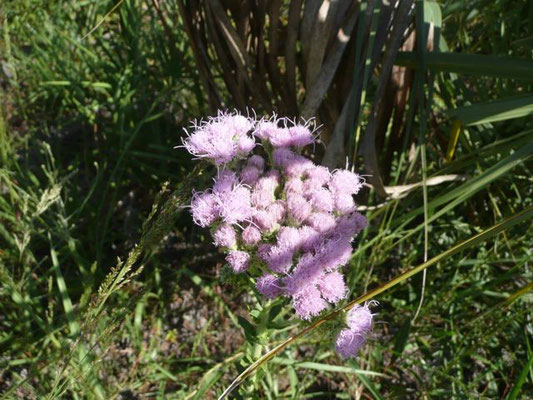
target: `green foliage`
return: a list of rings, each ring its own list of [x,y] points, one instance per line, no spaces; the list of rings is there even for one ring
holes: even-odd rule
[[[0,5],[0,83],[3,89],[0,100],[0,393],[7,398],[142,398],[209,399],[221,395],[234,379],[262,356],[274,354],[232,394],[239,398],[494,398],[526,399],[533,389],[532,338],[533,225],[522,211],[532,207],[531,36],[533,6],[525,0],[418,1],[411,23],[421,39],[413,51],[397,54],[394,64],[410,66],[415,72],[404,112],[403,144],[396,145],[392,123],[385,131],[379,161],[388,198],[380,198],[372,189],[359,198],[371,225],[358,240],[347,278],[351,301],[417,265],[429,267],[425,280],[417,274],[379,294],[374,336],[358,360],[342,361],[332,351],[332,338],[344,321],[334,317],[314,326],[295,319],[283,299],[267,302],[245,287],[252,285],[248,276],[228,275],[206,232],[193,226],[184,210],[192,187],[203,188],[214,171],[202,163],[194,169],[186,153],[172,148],[180,143],[180,131],[188,120],[207,113],[206,99],[185,27],[173,2],[131,0],[117,1],[47,2],[23,0]],[[354,41],[355,71],[354,91],[361,92],[361,104],[354,104],[353,133],[346,154],[356,157],[381,77],[373,75],[360,41]],[[487,240],[453,247],[471,237],[487,238],[492,226],[505,226],[505,231]],[[381,9],[378,3],[367,23],[376,35]],[[438,51],[425,50],[431,25]]]

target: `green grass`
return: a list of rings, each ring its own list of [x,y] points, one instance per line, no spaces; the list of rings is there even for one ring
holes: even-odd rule
[[[270,350],[281,344],[284,349],[241,383],[235,398],[299,399],[400,398],[490,398],[527,399],[533,391],[533,294],[533,226],[527,210],[533,206],[531,80],[521,68],[530,64],[533,7],[527,1],[418,2],[418,31],[423,32],[429,20],[441,29],[441,53],[427,54],[420,49],[398,55],[394,62],[417,69],[406,113],[405,145],[385,159],[382,153],[376,161],[390,166],[386,187],[422,182],[397,198],[382,199],[369,189],[359,199],[371,224],[360,237],[348,271],[351,301],[429,260],[424,289],[422,273],[400,281],[377,296],[375,333],[357,361],[342,361],[333,352],[330,333],[340,322],[334,318],[311,327],[296,320],[282,301],[262,303],[221,272],[222,256],[213,249],[207,232],[194,226],[185,208],[191,188],[207,185],[214,170],[193,164],[183,150],[172,148],[180,142],[181,130],[189,120],[207,114],[208,104],[177,7],[167,2],[138,1],[126,0],[110,14],[117,1],[47,2],[24,0],[0,5],[0,87],[0,396],[7,398],[134,398],[207,399],[219,397],[235,378]],[[367,70],[360,89],[364,94],[349,155],[357,155],[358,137],[368,122],[367,109],[376,91],[376,78]],[[283,342],[307,327],[307,334],[285,346]],[[491,228],[503,222],[505,230],[488,238]],[[389,128],[383,146],[390,146],[393,139]],[[434,186],[435,177],[456,175]],[[467,241],[480,234],[484,241]]]

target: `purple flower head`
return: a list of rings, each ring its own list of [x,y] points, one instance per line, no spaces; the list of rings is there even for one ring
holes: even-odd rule
[[[247,135],[243,135],[238,139],[237,144],[237,151],[239,155],[244,156],[245,156],[253,150],[256,144],[255,140]]]
[[[291,138],[290,145],[300,148],[310,144],[314,143],[313,135],[309,128],[303,125],[299,124],[289,128],[289,133]]]
[[[346,237],[352,237],[358,233],[362,230],[367,226],[367,221],[365,217],[359,213],[356,212],[354,213],[342,216],[338,221],[336,228],[336,232],[340,235]]]
[[[301,245],[301,237],[299,229],[294,227],[282,227],[279,231],[277,237],[277,245],[284,248],[290,249],[294,252],[298,251]]]
[[[312,161],[302,156],[296,154],[286,162],[284,166],[284,171],[287,176],[292,177],[296,177],[301,178],[304,174],[307,171],[314,166]]]
[[[253,214],[253,220],[260,230],[267,232],[272,231],[277,225],[277,221],[276,216],[270,213],[266,210],[255,210]]]
[[[282,293],[281,280],[275,276],[271,274],[267,274],[262,276],[258,279],[256,283],[256,287],[263,296],[268,299],[272,299],[278,296]]]
[[[346,296],[347,289],[345,284],[343,275],[336,271],[327,274],[321,279],[318,285],[323,298],[331,303],[336,303],[342,299]]]
[[[370,311],[367,303],[363,306],[357,305],[348,312],[347,319],[348,328],[342,330],[337,337],[335,347],[340,356],[346,359],[351,357],[355,358],[364,344],[371,330],[373,315]]]
[[[230,265],[233,270],[237,273],[241,273],[248,269],[249,265],[250,255],[246,252],[237,250],[233,250],[227,255],[226,260]]]
[[[284,278],[284,282],[287,294],[294,296],[297,296],[309,287],[315,287],[324,274],[324,272],[320,264],[320,260],[310,253],[306,253],[301,256],[292,274]]]
[[[337,193],[344,193],[349,195],[353,195],[358,193],[363,186],[363,182],[358,174],[352,172],[347,170],[338,170],[334,172],[334,173],[329,184],[331,190]]]
[[[302,250],[306,251],[310,251],[314,249],[323,239],[323,235],[318,231],[307,225],[303,225],[303,226],[299,228],[300,237]]]
[[[273,154],[273,159],[274,165],[283,168],[285,167],[297,157],[297,155],[289,149],[288,148],[280,147],[282,148],[278,148],[274,149]]]
[[[255,207],[261,208],[265,208],[274,203],[275,199],[275,192],[279,184],[279,176],[269,173],[258,180],[253,190],[251,199],[252,203]]]
[[[320,187],[326,185],[331,179],[331,174],[328,168],[321,166],[315,166],[307,170],[305,175],[306,179],[311,185]]]
[[[293,298],[293,305],[297,314],[300,318],[305,320],[309,320],[313,317],[318,315],[322,311],[327,308],[328,303],[320,296],[320,291],[316,287],[310,286]]]
[[[333,230],[336,225],[336,221],[334,217],[330,213],[322,212],[317,212],[309,215],[306,221],[313,228],[317,231],[323,234],[327,234]]]
[[[345,265],[350,260],[352,253],[352,248],[350,238],[339,238],[337,239],[331,239],[323,243],[323,244],[318,253],[321,265],[327,271],[331,271]]]
[[[270,244],[263,243],[265,244],[260,244],[257,249],[257,253],[259,257],[263,260],[267,260],[265,259],[267,258],[271,248],[274,247]]]
[[[273,169],[265,173],[264,177],[269,179],[273,181],[271,182],[274,182],[276,187],[280,184],[281,180],[281,176],[279,171],[275,169]]]
[[[304,185],[301,179],[299,178],[290,178],[285,184],[284,188],[286,192],[290,192],[301,193],[304,191]]]
[[[360,350],[366,342],[366,336],[350,329],[343,329],[338,335],[336,339],[335,348],[337,352],[342,358],[347,359],[352,357],[355,358],[358,354]]]
[[[284,201],[282,200],[277,200],[267,208],[267,212],[274,218],[277,223],[281,222],[285,216],[286,212],[286,206]]]
[[[192,198],[191,205],[191,211],[193,218],[194,222],[198,225],[202,227],[206,227],[213,223],[219,216],[218,204],[216,198],[213,194],[206,192],[199,193],[194,191]]]
[[[265,256],[264,259],[268,267],[273,271],[277,273],[286,273],[290,268],[292,264],[293,252],[290,248],[286,248],[281,246],[272,246],[269,251]]]
[[[265,161],[261,156],[257,155],[252,155],[249,159],[247,164],[250,166],[256,167],[258,169],[262,172],[264,171],[265,163]]]
[[[350,329],[362,332],[363,331],[367,332],[371,330],[372,325],[373,315],[369,308],[368,303],[365,303],[363,306],[359,305],[354,306],[348,313],[346,318],[348,326]]]
[[[219,116],[220,120],[225,126],[233,135],[235,137],[241,137],[249,132],[253,129],[254,125],[254,121],[249,118],[243,116],[239,114],[229,113],[231,114],[226,114],[220,113]]]
[[[308,193],[308,197],[314,209],[320,211],[330,213],[333,209],[333,205],[334,205],[332,193],[328,189],[322,188],[317,188],[309,191]]]
[[[255,147],[255,140],[246,134],[254,127],[254,121],[239,114],[226,114],[220,113],[217,117],[211,118],[207,121],[193,126],[194,131],[183,140],[183,145],[190,153],[199,158],[204,158],[214,162],[217,166],[228,163],[234,159],[238,155],[245,156]]]
[[[335,207],[335,211],[336,211],[342,214],[345,214],[354,212],[356,208],[355,203],[351,194],[344,193],[340,192],[336,192],[335,200],[334,201]]]
[[[290,215],[297,223],[301,223],[305,221],[310,215],[312,211],[311,205],[302,195],[295,193],[290,192],[287,197],[287,207]]]
[[[195,131],[183,140],[184,147],[193,155],[199,158],[209,159],[219,165],[230,162],[236,155],[236,151],[231,137],[226,134],[218,134],[218,131],[222,131],[219,123],[213,123],[207,126],[204,126]]]
[[[250,225],[244,229],[242,233],[242,238],[243,242],[247,245],[254,245],[258,243],[261,239],[261,233],[259,229],[252,225]]]
[[[226,224],[222,224],[213,234],[214,240],[214,245],[221,247],[227,247],[229,248],[235,246],[237,242],[237,238],[235,230],[231,225]]]
[[[255,136],[262,140],[269,140],[272,135],[276,136],[276,132],[279,128],[276,122],[273,122],[269,120],[262,120],[258,122],[254,131],[254,136]]]
[[[228,170],[220,171],[214,181],[213,189],[213,193],[218,195],[229,192],[234,189],[232,188],[239,183],[238,182],[236,175],[233,171]]]
[[[240,175],[240,179],[244,184],[252,186],[256,183],[261,175],[261,172],[257,167],[253,166],[247,166],[241,171]]]
[[[218,201],[221,218],[228,224],[233,224],[250,219],[253,214],[253,210],[251,206],[250,191],[245,187],[239,186],[234,188],[231,191],[223,193],[218,196]]]
[[[291,131],[287,128],[283,128],[279,127],[276,129],[270,131],[269,136],[269,140],[272,145],[277,148],[282,147],[289,147],[292,143]]]

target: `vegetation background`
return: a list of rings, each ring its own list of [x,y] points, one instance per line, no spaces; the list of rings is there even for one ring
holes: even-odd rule
[[[214,171],[204,166],[196,167],[184,150],[175,149],[189,120],[211,114],[218,108],[255,108],[259,116],[277,111],[290,116],[317,116],[323,127],[323,143],[312,156],[333,167],[349,162],[370,175],[368,187],[358,200],[371,225],[359,239],[347,273],[351,299],[436,256],[444,255],[423,274],[418,274],[378,296],[376,332],[357,360],[343,361],[333,351],[328,329],[318,328],[281,352],[231,396],[238,398],[295,399],[401,398],[531,398],[533,391],[533,237],[532,222],[533,184],[533,2],[527,0],[363,1],[292,1],[254,2],[113,0],[59,1],[19,0],[0,4],[0,394],[4,398],[209,399],[218,397],[239,373],[257,358],[249,343],[272,347],[304,326],[279,308],[267,334],[257,331],[253,315],[262,306],[244,288],[223,281],[220,272],[223,261],[204,230],[194,226],[188,213],[182,211],[193,184],[201,189]],[[442,252],[504,220],[504,232],[450,256]],[[339,28],[349,41],[337,41]]]

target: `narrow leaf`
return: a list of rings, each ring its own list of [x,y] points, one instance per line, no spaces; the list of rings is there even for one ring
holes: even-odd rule
[[[438,72],[453,72],[471,75],[484,76],[490,76],[502,78],[508,78],[531,81],[533,80],[533,61],[509,57],[499,57],[486,55],[438,52],[426,54],[427,67],[431,70]],[[404,66],[410,68],[419,68],[416,52],[399,52],[395,60],[395,65]]]

